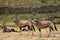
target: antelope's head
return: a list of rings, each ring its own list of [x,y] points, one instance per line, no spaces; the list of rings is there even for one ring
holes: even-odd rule
[[[34,19],[34,23],[37,23],[38,21],[38,19]]]
[[[15,23],[18,23],[19,21],[19,19],[15,18],[13,18],[13,22]]]

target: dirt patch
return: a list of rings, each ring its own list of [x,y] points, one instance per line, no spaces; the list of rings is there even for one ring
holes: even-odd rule
[[[46,31],[42,30],[41,35],[42,33],[42,37],[40,37],[39,32],[39,31],[34,32],[33,30],[33,34],[34,34],[33,36],[31,31],[26,31],[28,32],[25,31],[21,33],[22,32],[16,32],[4,33],[1,32],[0,35],[0,40],[59,40],[60,38],[60,31],[56,32],[55,31],[56,37],[53,36],[53,31],[50,36],[51,37],[47,37],[48,33],[48,31]]]

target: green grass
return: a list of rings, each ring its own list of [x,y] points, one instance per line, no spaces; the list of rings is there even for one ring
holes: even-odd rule
[[[60,24],[56,24],[56,26],[59,30],[60,28]]]
[[[11,7],[10,6],[12,7],[17,6],[36,6],[49,5],[60,5],[60,0],[43,0],[45,1],[39,0],[0,0],[0,6],[4,6],[2,7],[7,6]]]
[[[58,12],[54,13],[44,13],[36,14],[38,13],[32,14],[28,14],[30,13],[24,14],[1,14],[0,17],[0,23],[6,22],[9,23],[13,23],[13,18],[17,17],[18,19],[25,20],[32,20],[36,18],[40,19],[41,20],[47,20],[49,16],[54,16],[52,15],[60,16],[60,13]],[[54,20],[57,21],[59,21],[60,19],[55,18]],[[15,16],[16,15],[18,16]]]

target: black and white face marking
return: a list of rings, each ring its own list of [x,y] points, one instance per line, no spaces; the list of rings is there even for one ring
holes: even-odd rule
[[[14,22],[16,19],[13,19]]]
[[[34,22],[37,22],[37,19],[34,19]]]

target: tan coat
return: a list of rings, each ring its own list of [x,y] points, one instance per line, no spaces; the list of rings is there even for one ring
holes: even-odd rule
[[[37,21],[36,21],[35,25],[39,28],[41,28],[50,27],[54,25],[51,21],[43,21],[39,20]]]

